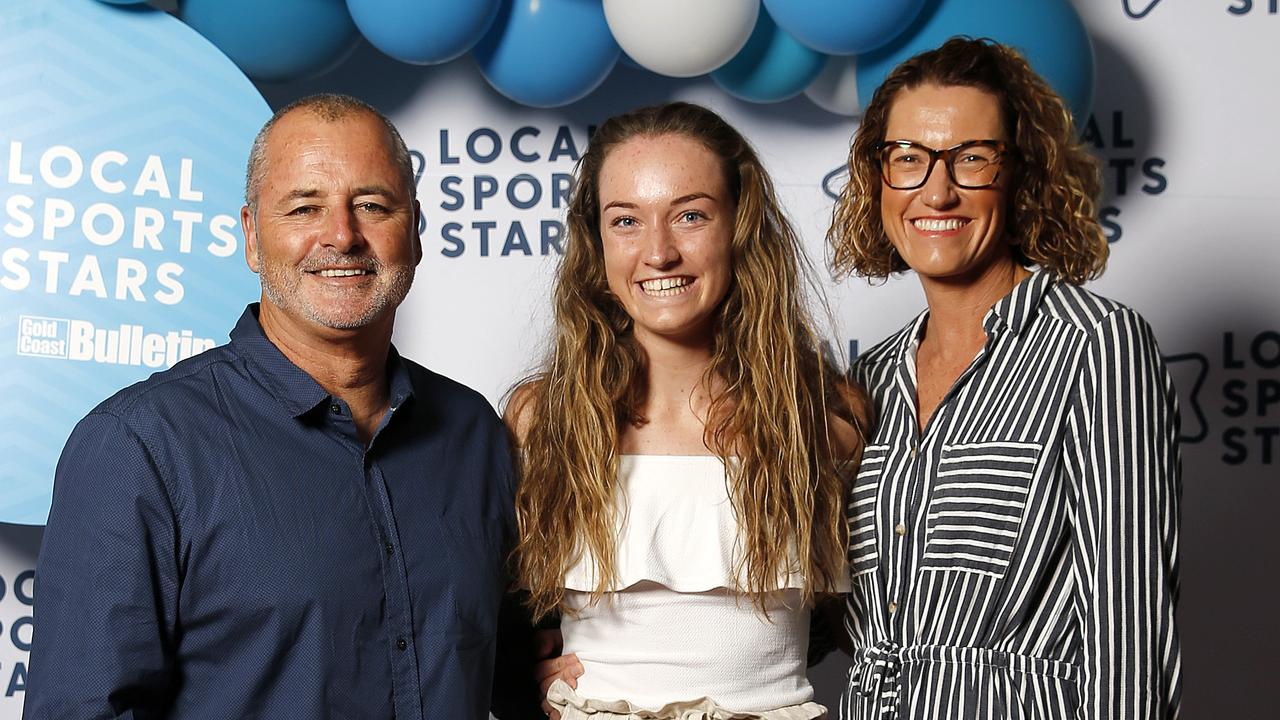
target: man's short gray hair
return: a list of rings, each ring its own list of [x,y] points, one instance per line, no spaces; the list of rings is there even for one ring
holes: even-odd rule
[[[360,113],[366,113],[378,119],[384,126],[393,162],[399,171],[400,179],[410,198],[416,197],[416,180],[410,153],[402,137],[394,125],[385,115],[369,104],[351,96],[331,93],[324,93],[307,96],[292,102],[275,112],[258,133],[251,146],[246,173],[245,200],[251,211],[256,213],[258,196],[265,171],[267,138],[274,125],[283,117],[295,111],[306,111],[326,122],[335,122]]]

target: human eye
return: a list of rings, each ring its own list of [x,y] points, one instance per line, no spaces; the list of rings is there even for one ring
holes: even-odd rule
[[[286,213],[287,216],[296,217],[303,217],[314,214],[319,210],[315,205],[303,204],[289,209]]]
[[[375,201],[362,201],[356,205],[356,209],[371,214],[386,214],[390,211],[386,206]]]
[[[892,152],[890,156],[890,162],[895,165],[900,166],[910,166],[922,163],[925,161],[923,153],[915,149],[907,148],[901,148]]]
[[[638,223],[637,219],[632,216],[626,215],[619,215],[612,219],[609,224],[612,227],[623,229],[627,229],[635,227]]]
[[[681,212],[679,218],[681,222],[688,223],[694,223],[707,218],[707,215],[701,211],[697,210],[686,210]]]

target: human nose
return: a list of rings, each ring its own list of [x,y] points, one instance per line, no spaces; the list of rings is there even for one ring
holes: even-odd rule
[[[647,233],[644,250],[644,262],[648,265],[655,268],[664,268],[669,267],[679,261],[680,255],[672,231],[659,222],[651,232]]]
[[[945,158],[939,157],[935,161],[925,182],[920,189],[921,199],[929,208],[940,209],[949,207],[957,203],[959,198],[955,185],[951,180],[949,168],[947,167]]]
[[[337,207],[329,213],[329,221],[322,244],[334,249],[343,254],[347,254],[364,243],[356,217],[351,208],[343,207]]]

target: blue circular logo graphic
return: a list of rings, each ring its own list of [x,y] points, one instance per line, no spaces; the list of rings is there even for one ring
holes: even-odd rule
[[[231,61],[193,30],[161,11],[115,6],[91,0],[7,0],[0,9],[0,83],[7,99],[0,113],[0,424],[0,522],[43,524],[48,514],[55,464],[65,440],[79,418],[117,390],[223,341],[244,305],[258,296],[257,278],[245,267],[238,223],[245,160],[253,136],[271,112],[259,93]]]

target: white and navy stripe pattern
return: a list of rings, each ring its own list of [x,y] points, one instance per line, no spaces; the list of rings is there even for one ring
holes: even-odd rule
[[[1176,718],[1180,695],[1180,654],[1174,612],[1178,591],[1178,527],[1179,461],[1176,396],[1148,325],[1129,309],[1038,271],[992,308],[984,319],[988,342],[941,402],[922,434],[917,430],[915,353],[928,313],[859,358],[851,373],[871,393],[879,421],[848,503],[852,586],[846,623],[857,652],[840,714],[848,720],[1050,719],[1137,720]]]

